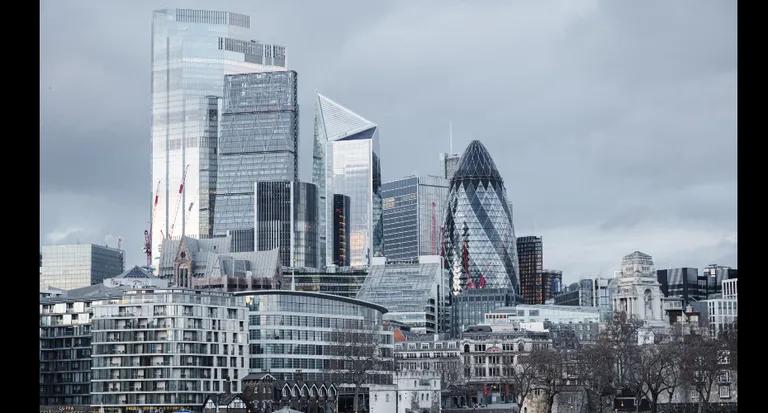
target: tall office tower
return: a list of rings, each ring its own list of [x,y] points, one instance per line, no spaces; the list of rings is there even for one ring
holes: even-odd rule
[[[250,16],[230,12],[182,9],[166,9],[153,12],[152,33],[152,179],[153,202],[151,239],[153,266],[157,267],[160,255],[159,250],[164,238],[177,238],[183,234],[194,237],[206,237],[212,235],[217,173],[217,149],[218,98],[223,95],[225,74],[286,70],[285,49],[281,46],[265,44],[250,40]]]
[[[350,249],[349,243],[350,237],[350,197],[342,194],[333,194],[332,227],[332,253],[330,258],[334,266],[339,267],[350,267],[350,257],[349,253]]]
[[[524,236],[516,238],[516,242],[519,264],[521,294],[523,298],[523,302],[527,304],[544,304],[541,302],[535,298],[538,284],[543,270],[543,241],[541,236]]]
[[[218,172],[215,202],[214,235],[226,235],[228,231],[233,239],[233,252],[254,251],[254,181],[298,181],[298,126],[297,75],[295,71],[226,75],[224,83],[224,95],[221,115],[218,147]]]
[[[124,250],[91,244],[72,244],[68,245],[42,245],[42,261],[40,271],[40,288],[51,287],[67,290],[84,287],[100,283],[106,278],[118,275],[124,271]]]
[[[679,297],[683,299],[683,307],[693,302],[706,299],[704,288],[706,286],[699,286],[699,277],[697,268],[683,267],[681,268],[665,269],[657,270],[656,275],[662,291],[665,297]]]
[[[459,167],[451,180],[443,231],[444,254],[451,274],[452,288],[454,296],[468,289],[479,288],[512,289],[519,294],[519,272],[517,251],[511,214],[508,205],[503,181],[487,149],[478,141],[474,140],[469,145],[462,156]]]
[[[261,181],[254,184],[255,236],[255,246],[257,251],[264,251],[278,248],[282,267],[317,268],[317,195],[316,186],[310,183],[291,181]]]
[[[449,180],[452,178],[458,168],[459,163],[460,159],[460,155],[458,154],[441,153],[440,155],[442,166],[441,168],[445,178]]]
[[[383,243],[384,256],[391,260],[410,260],[422,255],[439,255],[441,247],[440,242],[440,235],[443,215],[448,192],[448,180],[442,177],[432,176],[418,177],[413,176],[382,184],[383,228],[384,239]]]
[[[339,104],[318,93],[316,102],[313,162],[313,181],[317,186],[320,195],[319,207],[320,215],[319,224],[321,260],[327,266],[333,266],[331,217],[333,212],[332,198],[335,193],[349,196],[350,200],[350,265],[354,267],[367,267],[372,257],[381,255],[383,235],[381,189],[381,174],[378,126]]]

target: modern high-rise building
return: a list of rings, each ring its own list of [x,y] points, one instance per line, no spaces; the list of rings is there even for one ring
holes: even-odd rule
[[[223,95],[225,75],[230,74],[286,70],[285,47],[251,41],[250,16],[222,11],[182,9],[166,9],[153,12],[152,33],[152,179],[151,183],[153,203],[151,235],[153,266],[157,268],[163,238],[177,238],[183,234],[195,237],[208,237],[213,232],[217,170],[219,100]]]
[[[543,301],[539,302],[535,297],[538,285],[540,281],[543,268],[543,244],[542,237],[538,236],[525,236],[516,238],[516,243],[519,263],[520,281],[520,292],[523,298],[523,302],[527,304],[543,304]]]
[[[298,181],[298,128],[297,77],[296,71],[283,71],[229,75],[225,76],[223,105],[220,116],[218,150],[218,169],[216,185],[214,224],[213,235],[226,235],[228,231],[233,238],[233,252],[254,251],[254,183],[260,181]]]
[[[40,288],[50,287],[68,290],[101,283],[105,278],[111,277],[121,274],[124,269],[124,251],[122,250],[88,243],[90,244],[49,245],[42,246],[42,261],[40,271]]]
[[[448,180],[438,176],[427,176],[421,177],[411,176],[382,184],[382,206],[383,212],[384,256],[391,260],[410,260],[422,255],[439,255],[441,247],[440,239],[442,222],[448,191]]]
[[[469,145],[462,156],[458,169],[451,180],[443,231],[444,252],[451,276],[453,294],[459,294],[468,289],[490,288],[501,289],[512,289],[519,294],[519,275],[517,249],[512,221],[503,181],[487,149],[478,141],[474,140]]]
[[[342,194],[350,197],[350,219],[348,223],[350,228],[350,265],[356,267],[368,266],[372,257],[381,255],[383,234],[381,188],[381,173],[378,126],[339,104],[318,93],[316,105],[313,162],[313,181],[317,186],[319,194],[319,224],[321,260],[327,266],[334,266],[332,234],[333,194]]]
[[[281,265],[285,267],[318,268],[317,233],[317,192],[314,184],[304,182],[288,181],[261,181],[254,184],[255,238],[255,246],[257,251],[271,250],[275,248],[279,248]]]

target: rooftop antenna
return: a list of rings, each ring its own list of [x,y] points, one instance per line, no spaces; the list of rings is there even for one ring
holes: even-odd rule
[[[452,123],[453,122],[449,121],[449,150],[451,155],[453,155],[453,148],[452,129]]]

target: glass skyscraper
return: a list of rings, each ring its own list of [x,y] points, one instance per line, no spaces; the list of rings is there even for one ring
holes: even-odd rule
[[[317,248],[317,192],[314,184],[304,182],[286,181],[261,181],[254,184],[255,190],[254,203],[255,219],[255,246],[257,251],[264,251],[278,248],[282,267],[290,267],[317,268],[318,253]]]
[[[286,70],[285,48],[251,41],[250,16],[230,12],[183,9],[166,9],[153,12],[152,33],[152,178],[151,186],[153,193],[152,232],[152,248],[153,266],[157,267],[162,239],[168,237],[178,238],[182,233],[194,237],[206,237],[212,235],[217,167],[217,99],[223,95],[224,74]]]
[[[118,249],[92,244],[72,244],[70,245],[48,245],[42,246],[42,260],[40,270],[40,288],[51,287],[67,290],[84,287],[100,283],[106,278],[113,277],[122,273],[124,269],[124,252]]]
[[[381,255],[383,234],[381,194],[381,170],[379,152],[378,126],[337,103],[318,93],[316,106],[313,163],[313,182],[317,185],[319,193],[321,262],[328,266],[334,266],[333,257],[332,211],[334,194],[342,194],[350,197],[350,236],[349,240],[350,252],[350,265],[354,267],[369,266],[371,257]]]
[[[469,289],[512,289],[519,294],[519,275],[517,251],[513,226],[503,181],[487,149],[479,141],[473,140],[463,154],[456,172],[451,180],[443,231],[444,254],[451,274],[453,295]]]
[[[215,201],[214,235],[225,235],[229,230],[233,238],[233,252],[254,251],[254,181],[298,181],[298,164],[297,160],[298,136],[297,73],[291,71],[230,75],[225,76],[218,146],[218,170]]]
[[[440,237],[442,222],[448,191],[448,180],[444,178],[435,176],[417,177],[413,176],[382,184],[383,228],[384,239],[383,244],[384,254],[388,259],[401,260],[410,260],[422,255],[439,255],[441,247]]]

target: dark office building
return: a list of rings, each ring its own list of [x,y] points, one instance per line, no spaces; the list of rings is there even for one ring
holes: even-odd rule
[[[264,181],[255,183],[255,224],[256,232],[255,245],[256,251],[267,251],[278,247],[281,265],[285,267],[317,268],[318,264],[317,203],[317,192],[316,187],[313,183],[286,181]]]
[[[705,277],[699,277],[697,268],[682,267],[684,268],[678,268],[657,270],[657,279],[661,286],[661,290],[666,297],[678,297],[683,298],[684,307],[694,301],[705,299],[706,289],[706,285],[700,285],[699,278],[706,282]]]
[[[543,270],[541,278],[542,282],[541,297],[543,299],[540,304],[543,304],[547,300],[554,298],[555,295],[559,294],[562,288],[562,278],[563,276],[562,271],[556,270]]]
[[[333,214],[332,218],[333,232],[333,254],[332,261],[335,266],[340,267],[350,267],[350,197],[342,194],[333,194]]]
[[[520,270],[521,294],[523,298],[523,302],[527,304],[544,304],[542,292],[543,252],[543,246],[542,237],[532,236],[517,237],[517,247]]]

